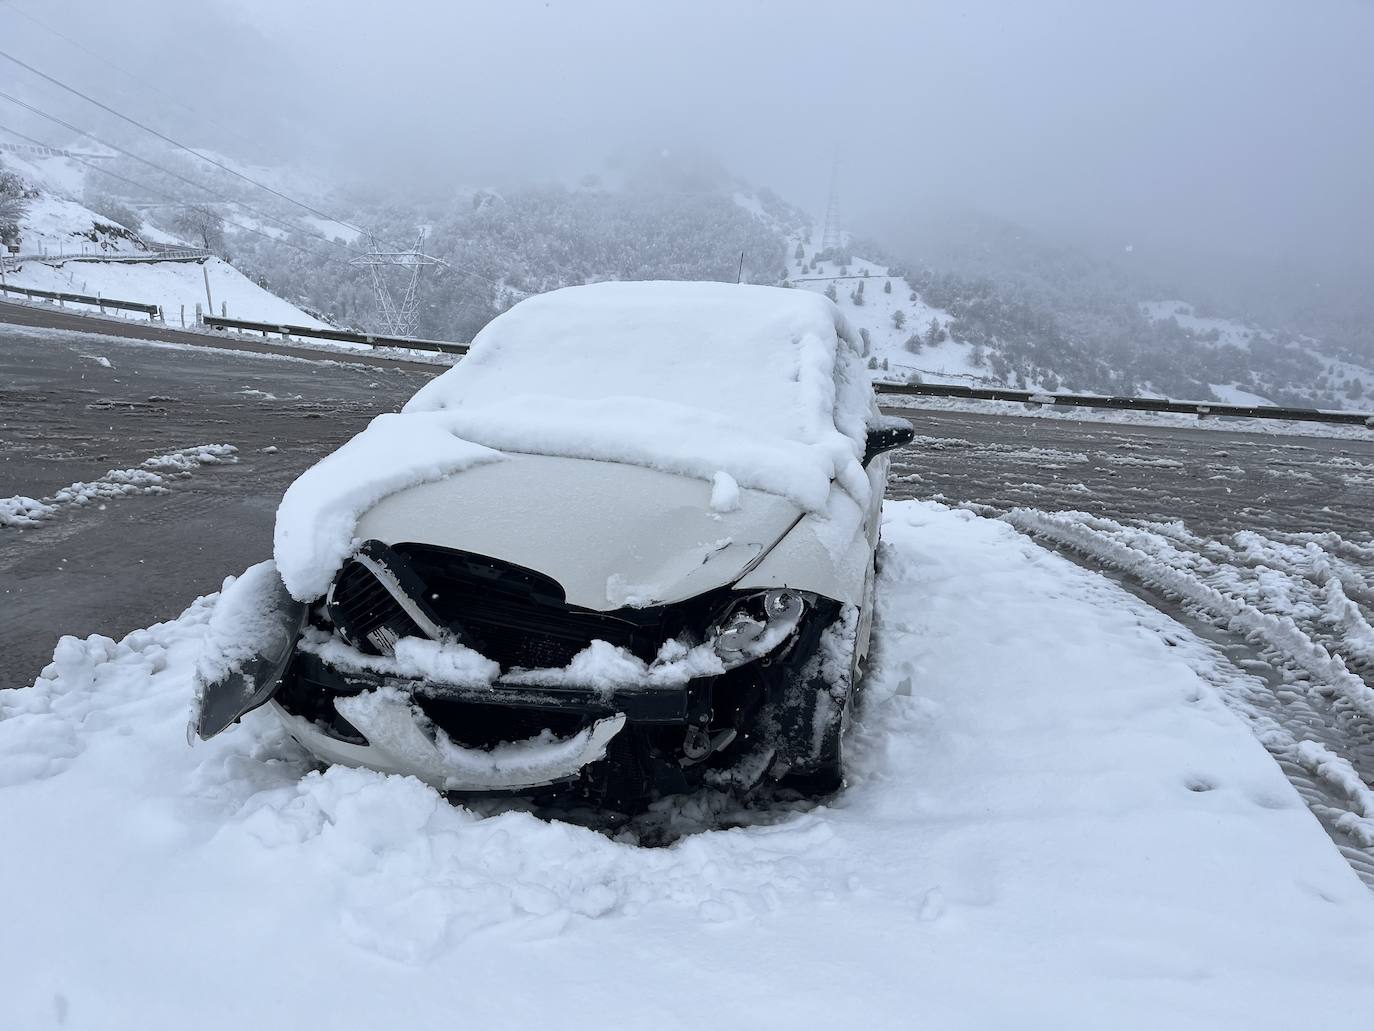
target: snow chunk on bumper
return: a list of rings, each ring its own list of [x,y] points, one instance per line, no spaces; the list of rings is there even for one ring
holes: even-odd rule
[[[381,499],[404,488],[442,478],[477,464],[501,459],[500,452],[458,437],[442,414],[414,413],[380,415],[363,431],[301,475],[286,492],[277,513],[274,538],[274,554],[279,574],[293,598],[310,602],[325,592],[333,575],[356,546],[355,530],[358,517]]]
[[[604,757],[609,741],[625,726],[624,714],[601,719],[567,739],[559,739],[547,731],[534,738],[496,746],[490,750],[465,747],[453,741],[413,706],[408,696],[398,689],[386,687],[334,701],[336,709],[367,738],[371,750],[381,757],[384,765],[418,771],[419,778],[442,790],[514,790],[540,786],[575,777],[583,767]]]

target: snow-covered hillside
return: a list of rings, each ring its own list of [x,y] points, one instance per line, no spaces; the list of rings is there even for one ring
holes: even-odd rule
[[[1242,320],[1198,315],[1193,305],[1181,300],[1143,301],[1139,308],[1153,321],[1170,322],[1195,335],[1201,346],[1229,346],[1248,351],[1264,346],[1272,348],[1286,346],[1307,354],[1319,367],[1316,384],[1338,395],[1355,399],[1364,398],[1369,387],[1374,386],[1374,368],[1335,357],[1324,350],[1321,341],[1311,336],[1286,337]],[[1263,396],[1241,388],[1239,384],[1212,384],[1213,393],[1222,400],[1233,403],[1268,403]]]
[[[78,202],[87,184],[86,168],[63,156],[36,157],[6,152],[1,157],[6,168],[22,176],[31,194],[19,226],[19,259],[6,261],[6,282],[12,286],[91,295],[160,305],[168,322],[194,321],[196,308],[232,317],[315,327],[325,324],[250,280],[228,262],[214,256],[203,261],[130,261],[155,256],[147,240],[160,244],[184,244],[167,232],[149,226],[135,230]]]
[[[187,325],[193,322],[198,304],[203,311],[246,320],[276,322],[317,328],[326,324],[252,282],[231,265],[216,257],[192,261],[103,261],[71,260],[47,262],[27,259],[5,276],[11,285],[53,291],[79,293],[161,305],[166,321],[178,324],[184,312]]]
[[[990,372],[973,348],[950,335],[951,314],[925,303],[902,277],[893,275],[888,267],[856,256],[844,263],[819,257],[819,248],[796,236],[789,240],[791,284],[831,296],[848,318],[866,336],[874,379],[892,382],[907,382],[914,377],[927,382],[971,383],[988,381]]]
[[[1159,321],[1171,319],[1181,327],[1198,334],[1202,342],[1246,348],[1254,337],[1265,335],[1258,328],[1235,320],[1196,315],[1193,305],[1177,300],[1143,301],[1140,307],[1149,318]]]

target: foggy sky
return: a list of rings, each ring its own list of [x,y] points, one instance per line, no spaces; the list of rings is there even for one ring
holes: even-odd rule
[[[736,172],[822,215],[832,162],[840,156],[843,200],[852,224],[877,236],[923,211],[963,205],[1112,246],[1298,259],[1318,268],[1372,268],[1374,125],[1374,4],[1364,0],[1055,0],[939,3],[687,2],[328,0],[0,0],[0,47],[192,142],[243,157],[317,165],[333,177],[374,179],[410,190],[568,178],[601,168],[606,155],[624,147],[707,147]],[[0,61],[0,86],[117,136],[118,125]],[[152,92],[14,13],[17,8],[156,83],[167,97]],[[0,124],[17,124],[13,109],[0,102]]]

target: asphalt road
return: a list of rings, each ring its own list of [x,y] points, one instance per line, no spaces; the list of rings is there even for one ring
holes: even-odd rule
[[[1196,533],[1215,538],[1246,529],[1273,532],[1333,531],[1352,541],[1368,541],[1374,524],[1374,432],[1361,439],[1286,436],[1248,431],[1254,422],[1233,419],[1222,428],[1165,428],[1125,424],[907,409],[900,412],[916,427],[917,439],[894,459],[888,496],[931,498],[985,504],[1003,512],[1020,506],[1055,511],[1075,510],[1115,519],[1182,520]]]
[[[395,410],[432,374],[430,368],[360,366],[74,335],[34,334],[0,325],[0,499],[18,495],[45,499],[69,484],[99,480],[110,470],[134,469],[149,457],[204,443],[236,446],[237,463],[206,465],[167,483],[167,493],[121,495],[83,506],[65,504],[54,517],[31,528],[0,528],[0,686],[31,684],[62,634],[114,636],[177,615],[194,597],[217,589],[222,578],[270,555],[273,514],[282,492],[299,473],[382,412]],[[1360,466],[1374,467],[1374,441],[1329,440],[915,410],[909,414],[920,436],[894,463],[891,496],[978,502],[1000,508],[1080,509],[1117,518],[1182,518],[1210,536],[1234,529],[1333,529],[1350,539],[1367,539],[1374,520],[1374,477],[1360,474]]]
[[[49,659],[60,634],[114,636],[176,615],[195,597],[218,588],[222,578],[270,555],[273,515],[281,494],[294,477],[382,412],[395,410],[432,374],[429,369],[379,368],[204,349],[190,349],[87,336],[31,335],[0,325],[0,499],[18,495],[44,499],[69,484],[96,481],[112,469],[133,469],[148,458],[194,445],[228,443],[238,448],[237,463],[202,466],[183,478],[168,481],[168,493],[107,498],[84,506],[68,505],[36,528],[0,528],[0,687],[29,684]]]

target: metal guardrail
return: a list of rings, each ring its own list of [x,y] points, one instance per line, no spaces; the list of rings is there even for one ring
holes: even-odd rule
[[[270,323],[207,315],[202,318],[202,325],[217,330],[235,330],[261,333],[264,337],[278,333],[284,340],[294,337],[366,344],[374,347],[381,346],[462,355],[469,349],[467,344],[453,342],[389,336],[323,328],[302,327],[286,324]]]
[[[142,312],[154,319],[162,319],[162,310],[159,305],[98,296],[51,291],[0,284],[0,293],[16,294],[32,298],[57,301],[59,303],[76,303],[97,306],[103,310],[107,308]]]
[[[1032,405],[1050,405],[1068,407],[1084,407],[1194,415],[1200,418],[1223,416],[1358,425],[1374,430],[1374,412],[1337,411],[1262,405],[1242,405],[1123,396],[1064,394],[942,384],[902,384],[874,383],[875,391],[880,394],[927,396],[963,399],[1019,402]]]

